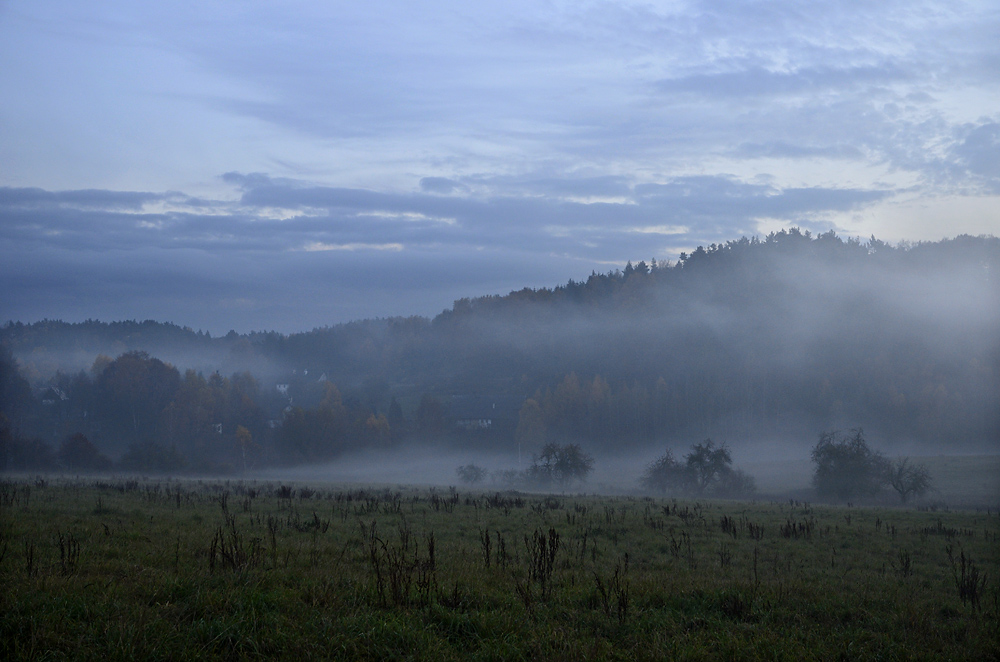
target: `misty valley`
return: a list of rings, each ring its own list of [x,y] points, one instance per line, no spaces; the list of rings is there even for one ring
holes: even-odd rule
[[[121,471],[232,475],[345,461],[344,466],[361,466],[365,457],[381,457],[364,478],[372,481],[391,459],[418,459],[427,479],[410,472],[413,482],[454,483],[455,467],[473,462],[491,473],[525,469],[547,445],[573,445],[599,459],[594,471],[622,489],[636,489],[646,465],[668,451],[679,457],[706,439],[729,449],[737,467],[767,458],[792,463],[806,459],[822,433],[861,429],[870,447],[892,457],[1000,453],[1000,239],[968,237],[898,247],[791,230],[694,250],[676,263],[644,262],[556,287],[460,300],[435,318],[392,318],[358,321],[290,335],[261,332],[217,336],[160,322],[6,323],[0,331],[4,424],[3,466],[12,471]],[[614,464],[617,480],[601,468]]]
[[[974,237],[894,246],[796,230],[699,247],[675,262],[649,260],[554,287],[460,300],[437,316],[369,319],[289,334],[263,331],[219,335],[158,321],[7,322],[0,331],[0,576],[3,586],[0,653],[5,659],[88,658],[584,659],[992,659],[1000,651],[1000,238]]]

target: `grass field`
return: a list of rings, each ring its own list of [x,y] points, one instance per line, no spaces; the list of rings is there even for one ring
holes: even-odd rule
[[[423,488],[372,488],[251,482],[102,479],[11,480],[0,484],[0,659],[472,659],[476,660],[597,659],[888,659],[999,659],[1000,651],[1000,515],[996,510],[924,511],[883,508],[821,507],[793,501],[749,503],[659,500],[634,497],[554,496]]]

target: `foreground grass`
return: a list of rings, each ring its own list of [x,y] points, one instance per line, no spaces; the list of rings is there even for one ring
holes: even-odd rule
[[[0,659],[336,658],[341,659],[995,659],[1000,658],[1000,517],[996,511],[947,512],[821,507],[800,503],[683,502],[634,498],[576,497],[398,489],[285,488],[277,483],[122,481],[5,482],[0,487]]]

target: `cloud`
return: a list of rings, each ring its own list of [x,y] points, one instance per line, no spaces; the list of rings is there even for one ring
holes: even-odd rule
[[[952,152],[958,163],[966,168],[971,174],[991,181],[996,190],[1000,190],[1000,123],[990,122],[966,129],[966,135],[952,146]]]
[[[398,243],[386,244],[355,243],[341,244],[333,244],[317,242],[312,242],[299,249],[306,252],[343,251],[389,251],[398,252],[403,250],[404,246]]]
[[[465,296],[527,285],[550,285],[635,258],[671,257],[681,250],[790,225],[931,240],[973,225],[909,219],[886,211],[904,196],[914,214],[946,196],[974,196],[983,209],[1000,189],[996,38],[1000,16],[985,4],[890,0],[875,4],[698,0],[694,2],[507,3],[460,6],[445,2],[296,6],[296,11],[260,4],[239,12],[210,1],[179,12],[174,4],[111,2],[52,12],[44,3],[14,2],[0,23],[0,55],[24,66],[0,68],[0,124],[6,131],[0,145],[0,259],[30,267],[36,283],[59,283],[46,292],[7,268],[4,275],[21,288],[5,299],[39,312],[45,300],[82,302],[90,296],[77,282],[116,283],[105,299],[181,302],[195,286],[220,287],[227,300],[253,300],[258,319],[291,319],[288,290],[341,288],[341,304],[326,303],[324,316],[371,314],[379,300],[386,315],[403,305],[462,292]],[[212,269],[241,274],[261,295],[249,296]],[[410,287],[402,299],[368,286]],[[187,280],[170,262],[176,259],[196,281]]]
[[[51,192],[36,188],[22,188],[0,187],[0,206],[28,209],[43,209],[64,206],[79,208],[126,210],[139,210],[148,204],[166,199],[168,195],[143,192],[97,190],[80,190]]]
[[[420,179],[420,187],[422,191],[430,193],[449,194],[467,190],[465,186],[454,180],[443,177],[424,177]]]
[[[757,67],[745,68],[737,71],[689,75],[683,77],[660,80],[656,85],[663,94],[694,94],[705,98],[722,97],[729,98],[800,95],[814,95],[833,90],[839,93],[867,87],[907,81],[913,74],[900,69],[891,63],[885,63],[881,65],[844,68],[826,67],[815,67],[784,71],[772,71]]]
[[[225,179],[241,189],[238,201],[213,201],[176,194],[146,195],[143,200],[171,199],[170,211],[120,210],[116,191],[94,192],[73,204],[24,205],[22,193],[0,188],[0,235],[11,246],[99,252],[148,248],[242,254],[250,251],[278,255],[284,252],[461,251],[516,251],[541,257],[556,254],[595,263],[632,259],[651,250],[645,235],[674,236],[685,232],[684,243],[721,241],[754,232],[757,219],[809,220],[833,212],[854,210],[887,198],[889,190],[810,188],[783,189],[772,184],[748,183],[729,176],[674,177],[655,184],[634,184],[621,177],[565,179],[481,179],[464,194],[398,193],[311,185],[304,182],[230,173]],[[75,198],[56,192],[32,192],[32,199],[69,201]],[[108,200],[107,209],[94,209],[94,200]],[[478,187],[486,192],[480,195],[470,192]],[[665,243],[656,251],[670,250]]]
[[[797,145],[782,141],[772,141],[767,143],[743,143],[733,150],[733,155],[742,158],[800,159],[813,159],[817,158],[845,160],[859,160],[864,158],[864,153],[856,146],[847,144],[825,145],[820,146],[810,145]]]

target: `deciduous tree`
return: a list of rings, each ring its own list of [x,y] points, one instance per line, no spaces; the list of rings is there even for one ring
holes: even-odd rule
[[[823,432],[811,454],[815,467],[812,482],[818,494],[822,497],[844,501],[861,497],[872,497],[886,484],[889,471],[889,462],[878,452],[871,449],[866,442],[861,428],[856,428],[847,436],[837,431]]]
[[[710,438],[705,441],[693,446],[691,452],[685,456],[685,463],[692,490],[697,493],[703,493],[714,482],[731,470],[732,458],[729,450],[724,443],[717,448]]]
[[[664,454],[648,465],[646,471],[640,479],[640,483],[643,488],[651,491],[663,493],[680,492],[684,490],[687,482],[687,473],[684,465],[677,461],[669,449]]]
[[[922,496],[932,489],[932,480],[928,468],[922,464],[910,464],[909,458],[902,458],[892,463],[888,469],[888,480],[890,485],[898,494],[905,505],[912,496]]]
[[[483,481],[487,474],[487,470],[484,468],[472,463],[466,465],[460,466],[455,470],[459,477],[464,483],[471,484],[477,484]]]

